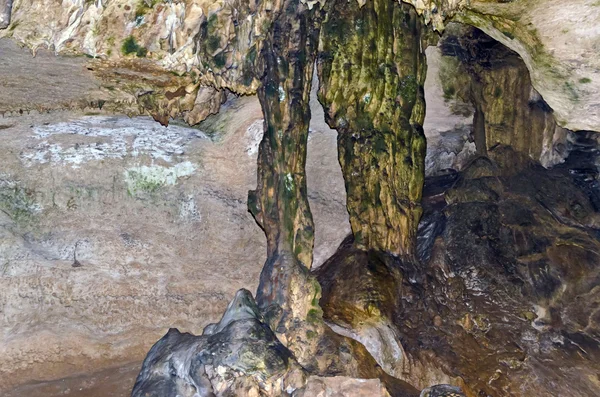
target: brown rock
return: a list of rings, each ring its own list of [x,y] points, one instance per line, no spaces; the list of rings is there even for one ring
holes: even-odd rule
[[[326,377],[310,376],[307,384],[304,388],[294,392],[293,397],[391,397],[379,379],[359,379],[337,376],[339,377]]]

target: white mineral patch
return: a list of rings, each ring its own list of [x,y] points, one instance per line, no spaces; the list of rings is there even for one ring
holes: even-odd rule
[[[263,136],[264,132],[263,125],[265,120],[261,119],[254,122],[247,128],[246,133],[247,140],[248,144],[246,151],[249,156],[255,156],[258,152],[259,146]]]
[[[162,159],[168,162],[172,162],[174,157],[185,153],[185,146],[194,139],[205,139],[206,135],[199,130],[172,125],[165,128],[148,117],[140,117],[134,118],[122,117],[88,116],[77,120],[33,127],[34,137],[40,141],[34,146],[23,151],[21,158],[25,165],[30,166],[37,163],[68,164],[75,167],[84,163],[95,160],[122,158],[128,155],[135,157],[146,154],[155,159]]]
[[[140,166],[127,169],[124,174],[129,193],[134,193],[140,191],[153,191],[160,187],[170,185],[175,185],[179,178],[192,175],[197,168],[193,163],[186,161],[175,165],[171,167],[165,167],[156,165],[148,166]]]
[[[181,220],[186,221],[192,221],[190,222],[198,221],[201,219],[199,211],[195,200],[193,195],[188,195],[180,202],[179,209],[179,216]]]

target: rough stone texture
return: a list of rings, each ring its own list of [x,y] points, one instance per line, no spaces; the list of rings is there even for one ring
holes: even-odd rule
[[[89,66],[103,83],[102,104],[123,113],[134,114],[149,114],[165,125],[172,117],[183,116],[190,122],[195,122],[212,112],[202,112],[195,105],[197,96],[211,87],[215,90],[211,106],[217,108],[223,94],[222,89],[228,88],[240,93],[255,93],[258,83],[252,76],[253,62],[256,56],[255,35],[260,35],[261,29],[267,29],[270,23],[260,16],[268,10],[257,12],[256,3],[230,1],[202,1],[170,2],[143,0],[94,1],[80,0],[57,6],[53,1],[18,1],[14,4],[12,24],[0,34],[5,37],[12,37],[31,48],[36,53],[39,48],[49,48],[59,53],[86,54],[93,58]],[[201,97],[202,102],[208,101]]]
[[[173,127],[166,130],[152,120],[102,116],[82,117],[56,114],[3,119],[2,142],[3,161],[0,171],[1,214],[2,312],[1,372],[11,374],[2,379],[3,385],[38,379],[48,379],[73,374],[73,364],[79,373],[141,358],[150,343],[169,325],[196,332],[221,313],[229,297],[239,287],[254,288],[264,256],[263,237],[245,207],[245,193],[253,182],[254,157],[248,156],[244,123],[224,137],[227,146],[212,142],[197,130]]]
[[[539,379],[558,378],[566,380],[561,392],[582,395],[594,393],[597,356],[595,339],[597,335],[596,291],[594,287],[596,280],[598,218],[593,212],[597,210],[597,195],[586,187],[598,179],[592,167],[566,168],[553,175],[552,188],[558,185],[559,197],[553,196],[552,190],[540,182],[530,187],[525,181],[543,181],[546,171],[533,167],[519,173],[511,165],[517,159],[510,150],[490,146],[490,156],[497,160],[498,167],[478,164],[468,169],[444,196],[444,213],[438,208],[427,213],[422,228],[421,240],[427,249],[417,249],[420,258],[434,258],[426,262],[435,264],[424,270],[430,279],[423,281],[418,271],[399,261],[382,259],[382,253],[368,254],[352,252],[344,270],[350,277],[344,277],[344,272],[338,273],[337,280],[348,282],[350,286],[337,288],[353,292],[359,285],[367,285],[357,295],[344,298],[337,308],[341,311],[348,309],[344,315],[349,318],[340,328],[350,336],[362,341],[386,371],[396,374],[399,368],[410,367],[404,378],[415,384],[423,386],[442,381],[460,384],[462,375],[468,384],[469,392],[488,390],[492,393],[516,388],[531,393],[539,392],[539,385],[532,383],[531,374],[541,374]],[[93,299],[82,301],[79,297],[94,282],[111,287],[107,293],[111,300],[118,295],[117,302],[100,312],[104,321],[108,312],[114,322],[139,318],[131,315],[139,308],[138,300],[144,286],[137,286],[136,294],[121,298],[119,287],[130,287],[109,264],[96,262],[98,256],[108,261],[110,250],[105,248],[90,256],[97,242],[75,239],[73,233],[64,239],[72,239],[72,253],[67,242],[56,254],[46,241],[47,236],[30,223],[40,212],[51,208],[52,222],[59,223],[60,217],[66,213],[66,222],[73,222],[72,229],[81,232],[80,224],[88,220],[92,206],[82,205],[78,184],[69,184],[78,194],[69,197],[53,196],[51,207],[49,196],[40,198],[46,205],[41,208],[35,188],[22,185],[29,175],[23,171],[17,178],[9,177],[2,180],[2,200],[6,203],[3,207],[2,232],[8,242],[6,251],[19,260],[22,252],[29,250],[34,254],[44,256],[47,261],[40,267],[64,267],[52,277],[65,280],[66,299],[54,278],[40,280],[30,301],[35,308],[21,313],[9,307],[8,314],[27,317],[32,311],[46,316],[34,326],[26,329],[23,324],[32,324],[31,319],[17,319],[7,332],[11,335],[8,363],[22,362],[20,370],[32,367],[28,361],[31,357],[44,356],[37,351],[19,356],[19,349],[35,338],[43,348],[51,349],[55,347],[56,333],[74,345],[67,349],[70,353],[65,355],[62,350],[54,353],[56,357],[76,357],[69,361],[83,364],[79,367],[85,371],[86,357],[98,358],[101,349],[93,348],[75,350],[89,342],[89,333],[80,331],[87,325],[76,323],[77,330],[66,335],[58,320],[52,333],[43,328],[66,312],[63,307],[76,307],[72,313],[91,306],[88,318],[99,319],[97,307],[90,303]],[[66,165],[74,168],[73,175],[82,163],[92,161],[104,161],[96,170],[102,169],[121,154],[123,146],[148,161],[129,164],[122,174],[121,190],[136,200],[152,204],[157,192],[161,202],[167,207],[175,202],[179,204],[178,209],[168,208],[167,215],[159,219],[158,224],[173,221],[177,214],[181,221],[198,222],[199,210],[195,197],[190,197],[185,189],[181,190],[179,181],[192,179],[199,163],[191,150],[192,161],[178,161],[191,154],[186,152],[187,148],[206,138],[203,134],[175,129],[176,133],[156,134],[153,138],[137,132],[143,139],[132,138],[129,132],[114,134],[105,131],[63,134],[55,132],[66,126],[51,125],[39,126],[27,147],[11,146],[10,166],[36,167],[40,169],[52,165]],[[112,80],[119,85],[123,76],[130,76],[124,80],[133,83],[129,89],[133,96],[132,106],[141,107],[165,124],[174,116],[181,113],[208,110],[207,114],[216,111],[225,93],[221,88],[236,85],[237,89],[243,90],[255,83],[252,75],[236,74],[249,69],[233,67],[230,41],[217,37],[219,46],[226,41],[228,50],[217,50],[214,57],[203,68],[223,66],[221,70],[230,77],[224,78],[217,73],[205,73],[198,79],[191,74],[181,77],[169,77],[165,70],[148,60],[127,61],[127,68],[119,69],[123,59],[118,59],[113,63],[98,62],[98,74],[104,76],[103,81]],[[318,307],[313,301],[318,298],[318,286],[310,283],[301,283],[291,287],[290,301],[302,303],[294,308],[306,321],[318,324],[315,328],[299,327],[305,334],[276,335],[287,345],[294,348],[300,358],[314,352],[327,354],[312,355],[306,367],[316,373],[328,375],[344,372],[354,372],[351,376],[364,376],[358,372],[367,371],[369,376],[385,377],[361,345],[354,345],[330,332],[321,322]],[[217,285],[223,278],[205,276],[199,269],[185,265],[185,280],[175,280],[181,288],[173,293],[173,279],[163,273],[149,280],[147,285],[164,287],[166,300],[172,299],[185,308],[206,305],[196,300],[198,281]],[[228,32],[232,24],[235,30],[240,25],[235,13],[224,12],[215,17],[211,25],[209,16],[200,31],[202,54],[217,44],[214,32]],[[209,371],[205,373],[219,391],[239,388],[261,388],[254,380],[248,383],[242,380],[238,383],[232,379],[239,375],[229,372]],[[166,257],[168,271],[183,272],[181,263],[180,234],[174,234],[170,240],[175,247],[171,252],[170,247],[157,254]],[[510,201],[525,202],[534,206],[534,220],[542,219],[541,229],[527,230],[531,225],[518,223],[514,220],[529,219],[527,213]],[[117,347],[112,346],[93,365],[113,360],[120,348],[129,357],[134,350],[126,339]],[[306,114],[309,72],[305,63],[299,62],[305,78],[300,79],[303,106],[291,110]],[[514,319],[520,316],[529,320],[533,312],[527,306],[527,301],[535,301],[536,318],[532,327],[542,335],[531,334],[526,326]],[[70,283],[75,272],[84,273],[92,265],[102,270],[91,275],[74,290]],[[260,327],[270,326],[274,331],[278,331],[277,325],[284,323],[276,312],[266,311],[267,319]],[[548,364],[543,369],[540,361],[548,358],[556,362],[575,362],[575,370],[570,370]],[[231,170],[224,172],[226,182],[236,181],[235,176],[239,169],[238,164],[231,161],[227,164]],[[169,34],[163,41],[165,52],[170,52],[177,44],[177,35]],[[124,267],[123,274],[137,283],[144,278],[137,265],[128,274]],[[92,219],[90,230],[102,230],[106,212]],[[46,169],[43,180],[47,189],[56,182],[55,175]],[[45,269],[14,269],[11,262],[7,268],[11,272],[31,272],[36,275]],[[503,339],[494,339],[499,334],[520,342],[516,348],[507,345]],[[12,297],[23,294],[18,278],[12,287]],[[515,76],[501,77],[507,87],[515,88]],[[66,371],[59,364],[44,376],[54,376]],[[457,277],[463,279],[463,285],[452,285],[446,290],[446,282]],[[193,311],[184,321],[195,321],[206,316]],[[223,263],[229,264],[233,261],[228,257],[226,261],[214,267],[214,273],[222,274]],[[85,191],[91,197],[100,197],[105,203],[108,194]],[[157,219],[150,214],[146,226],[149,230],[157,224]],[[422,291],[445,291],[432,300]],[[582,310],[578,301],[580,295],[592,303]],[[249,250],[231,246],[228,240],[227,253],[237,249],[246,256]],[[184,230],[185,236],[192,236],[197,232],[194,225]],[[264,94],[268,101],[280,96],[278,91]],[[478,244],[464,245],[465,236],[471,236]],[[181,315],[170,311],[174,307],[165,307],[163,316]],[[104,246],[117,246],[109,237],[101,241]],[[365,318],[362,325],[352,316],[354,311]],[[409,342],[407,347],[397,344],[397,335]],[[79,217],[74,222],[68,211],[79,210]],[[588,141],[596,142],[591,136],[585,136],[585,147],[594,147]],[[195,264],[198,258],[183,254],[185,260]],[[524,297],[516,304],[509,300],[520,293]],[[302,117],[302,134],[308,129],[306,117]],[[572,274],[573,262],[582,266],[578,273]],[[297,255],[295,248],[292,255],[282,260],[293,262]],[[580,374],[588,377],[589,383],[577,382]],[[430,200],[439,205],[441,200],[439,192]],[[89,120],[75,123],[80,132]],[[403,302],[389,307],[398,294]],[[298,274],[297,279],[305,281],[311,277],[306,274]],[[190,301],[186,301],[181,290],[190,291]],[[152,83],[134,84],[149,77],[153,79]],[[560,248],[550,249],[545,240],[551,241]],[[13,125],[7,124],[4,129],[14,135]],[[249,154],[256,146],[241,145]],[[177,3],[170,9],[180,12],[182,3]],[[187,268],[197,271],[195,278],[188,275]],[[145,50],[138,45],[136,53],[148,55]],[[172,346],[185,355],[185,346]],[[577,191],[578,187],[588,194],[587,200]],[[306,141],[301,139],[300,153],[305,150]],[[75,24],[79,27],[79,14],[73,14]],[[567,170],[572,174],[574,179],[565,181]],[[191,238],[194,250],[198,250],[198,241]],[[150,136],[152,128],[140,121]],[[310,197],[310,191],[300,195],[301,200]],[[152,291],[145,299],[149,301],[156,298]],[[307,331],[319,330],[318,339]],[[445,233],[442,239],[433,240],[441,231]],[[236,257],[233,262],[243,262],[249,259]],[[464,359],[463,351],[476,356]],[[176,18],[170,18],[168,24],[177,25]],[[293,347],[298,339],[305,346]],[[399,285],[403,286],[399,294],[393,289]],[[207,93],[198,99],[196,93],[200,91]],[[229,145],[227,155],[220,153],[214,156],[229,157]],[[173,191],[184,194],[174,199]],[[436,266],[440,269],[441,274],[430,270]],[[330,305],[329,309],[335,314],[336,305]],[[243,202],[243,198],[235,200],[234,206]],[[508,293],[497,285],[510,287]],[[484,300],[486,292],[493,305]],[[105,333],[110,333],[109,328],[98,328]],[[102,186],[101,176],[93,174]],[[64,321],[71,322],[74,318],[65,316]],[[17,381],[17,376],[11,376],[8,381]],[[337,293],[335,288],[330,288],[330,295]],[[352,351],[351,358],[344,357],[348,351]],[[520,363],[524,355],[531,359]],[[157,93],[153,90],[158,86],[163,90]],[[131,301],[126,311],[124,301]],[[193,119],[198,120],[206,115],[201,114]],[[294,217],[293,222],[306,223]],[[591,364],[585,362],[586,356],[590,357]],[[523,288],[519,291],[510,282]],[[457,336],[449,341],[448,334]],[[216,87],[204,87],[205,82]],[[536,250],[541,247],[546,251],[541,253]],[[13,22],[14,31],[20,26]],[[482,267],[472,268],[473,262]],[[273,341],[273,335],[269,334],[267,339]],[[125,211],[125,215],[132,217],[131,212]],[[156,9],[164,10],[164,3]],[[445,310],[443,306],[451,306],[451,310]],[[556,284],[566,287],[561,291]],[[557,229],[560,233],[558,238],[554,233]],[[362,8],[371,9],[370,3]],[[466,252],[468,260],[461,258]],[[382,289],[380,295],[377,290],[379,285]],[[149,340],[145,335],[138,339]],[[214,296],[214,291],[209,291],[210,297]],[[157,333],[154,328],[147,333]],[[441,255],[447,247],[447,255]],[[385,333],[394,327],[390,335]],[[17,343],[19,338],[27,342]],[[239,362],[237,358],[228,364]],[[252,137],[256,134],[247,129]],[[544,391],[552,392],[551,386]],[[294,70],[290,75],[298,76]],[[556,348],[561,344],[567,348]],[[583,356],[580,360],[575,352]],[[145,318],[148,322],[157,320]],[[82,351],[85,357],[78,357]],[[69,45],[68,39],[62,44]],[[581,163],[589,166],[589,161]],[[361,272],[366,267],[369,272]],[[156,254],[145,252],[148,256]],[[587,275],[592,281],[586,280]]]
[[[256,148],[262,136],[262,116],[257,98],[251,97],[227,103],[219,116],[200,126],[212,140],[198,130],[174,126],[165,129],[150,119],[56,112],[0,118],[1,143],[0,188],[2,215],[0,246],[2,326],[0,371],[11,375],[2,378],[0,390],[25,381],[54,379],[98,370],[142,358],[152,343],[170,326],[198,334],[204,325],[220,316],[228,300],[239,287],[255,289],[266,252],[264,237],[246,208],[246,191],[255,184]],[[335,156],[335,134],[322,121],[314,125],[308,143],[308,192],[314,212],[320,216],[315,228],[315,248],[316,266],[331,254],[349,229],[345,207],[343,179]],[[73,267],[75,245],[80,267]],[[37,88],[41,96],[47,95],[43,85]],[[188,162],[196,166],[192,174],[186,176],[190,169]]]
[[[552,110],[532,86],[526,66],[517,54],[477,29],[453,24],[446,29],[440,45],[443,54],[442,63],[451,70],[445,71],[443,87],[445,98],[471,103],[474,109],[473,136],[477,151],[481,154],[486,154],[488,150],[498,145],[508,145],[521,154],[527,163],[527,158],[537,160],[547,168],[563,161],[568,153],[568,141],[569,132],[557,125]]]
[[[344,175],[347,193],[347,205],[356,245],[378,249],[410,258],[413,253],[416,230],[421,211],[420,204],[426,146],[422,125],[425,114],[423,86],[426,69],[421,32],[421,23],[412,7],[392,3],[386,0],[367,2],[361,9],[355,2],[332,2],[322,29],[321,44],[318,64],[320,81],[319,98],[325,109],[328,124],[338,131],[338,154]]]
[[[305,6],[296,0],[287,0],[273,9],[273,20],[270,32],[266,35],[257,64],[261,82],[258,93],[265,121],[264,135],[259,147],[257,179],[257,189],[248,193],[248,208],[265,232],[267,239],[267,259],[261,273],[257,296],[258,305],[267,311],[267,322],[281,337],[303,367],[313,367],[316,363],[316,344],[310,342],[309,333],[322,336],[323,328],[318,301],[320,294],[319,284],[309,272],[313,261],[314,226],[308,200],[305,168],[310,118],[310,98],[319,32],[320,13]]]
[[[600,60],[596,55],[599,49],[600,31],[597,26],[600,19],[600,7],[595,1],[577,0],[566,2],[559,0],[540,0],[534,1],[518,0],[509,2],[503,1],[472,1],[470,5],[461,12],[457,14],[455,20],[476,26],[492,37],[518,53],[523,59],[530,73],[533,85],[554,111],[557,121],[562,127],[574,130],[591,130],[600,131],[600,105],[597,93],[600,89]]]
[[[191,75],[186,84],[172,84],[171,92],[192,83],[243,93],[254,93],[259,84],[253,73],[255,60],[272,20],[271,10],[281,4],[267,1],[247,2],[236,0],[189,0],[174,2],[144,0],[88,1],[78,0],[65,5],[58,5],[50,0],[15,0],[11,25],[0,34],[13,37],[34,50],[41,47],[53,48],[56,52],[86,54],[98,58],[107,65],[118,65],[131,69],[131,58],[138,56],[150,59],[146,65]],[[600,89],[599,60],[595,55],[598,51],[600,8],[593,0],[578,0],[566,2],[559,0],[474,1],[458,0],[402,0],[412,5],[432,28],[442,31],[451,19],[478,27],[519,54],[524,60],[531,74],[533,85],[555,112],[560,126],[573,130],[600,130],[600,105],[596,94]],[[189,106],[178,107],[164,100],[165,89],[155,84],[146,84],[154,90],[158,100],[147,112],[156,113],[168,107],[168,113],[184,113],[190,111]],[[329,2],[309,0],[304,4],[317,8]],[[130,37],[134,40],[127,51],[123,51],[123,46]],[[128,91],[135,103],[144,106],[136,97],[135,91]],[[358,4],[363,6],[368,2],[359,0]],[[188,101],[193,104],[196,93]]]
[[[598,170],[587,165],[596,163],[597,150],[590,149],[590,137],[583,134],[566,163],[548,171],[534,162],[520,172],[506,169],[514,166],[515,160],[498,164],[486,158],[477,158],[458,177],[450,175],[450,184],[439,178],[426,183],[424,224],[430,224],[419,232],[427,236],[420,243],[430,247],[430,260],[425,256],[422,268],[392,267],[379,260],[376,252],[355,253],[346,245],[317,272],[323,286],[322,304],[325,319],[338,325],[387,317],[402,341],[407,367],[403,379],[419,387],[433,378],[437,382],[464,386],[467,395],[556,395],[589,396],[598,394],[598,326],[597,281],[600,270],[599,207]],[[390,306],[389,283],[381,282],[391,270],[402,276]],[[499,158],[508,159],[517,155],[508,147],[497,147],[493,151],[505,151]],[[358,289],[357,299],[348,299]],[[358,260],[338,260],[353,257]]]
[[[10,23],[12,7],[13,0],[0,0],[0,29],[4,29],[8,27]]]
[[[405,383],[390,377],[377,368],[362,346],[324,329],[321,338],[311,337],[319,350],[318,359],[327,362],[319,376],[309,376],[305,369],[297,363],[292,352],[283,346],[266,323],[251,294],[245,290],[240,290],[229,305],[220,322],[206,327],[202,336],[195,336],[172,329],[161,340],[156,343],[147,355],[133,390],[132,397],[153,396],[161,397],[192,396],[208,397],[217,396],[348,396],[373,395],[390,396],[388,389],[393,397],[416,397],[417,391]],[[352,379],[363,376],[370,379]]]
[[[308,380],[307,384],[304,388],[297,391],[293,394],[293,397],[385,397],[389,397],[390,395],[382,384],[379,379],[357,379],[345,377],[332,377],[328,378],[312,376]]]
[[[193,107],[189,112],[184,115],[184,120],[191,125],[195,125],[204,120],[211,114],[217,114],[219,111],[222,103],[226,101],[227,96],[224,90],[217,90],[212,87],[201,87],[198,91]]]
[[[81,109],[97,111],[97,105],[93,110],[89,103],[102,98],[101,82],[95,78],[92,72],[86,69],[87,60],[81,57],[57,57],[52,53],[46,50],[40,50],[35,58],[31,56],[30,50],[19,48],[15,41],[4,38],[0,40],[0,106],[0,115],[21,114],[28,111],[45,112],[50,109]]]
[[[263,19],[258,9],[261,5],[254,2],[190,0],[178,2],[120,0],[116,1],[88,1],[78,0],[62,6],[47,0],[41,1],[17,0],[14,5],[12,25],[1,34],[11,36],[35,50],[40,47],[47,47],[62,53],[85,53],[91,56],[116,61],[137,57],[153,59],[159,66],[182,73],[194,68],[206,74],[204,82],[220,87],[235,86],[238,82],[255,90],[257,85],[243,75],[244,69],[231,66],[243,65],[246,57],[255,43],[253,39],[269,26]],[[128,38],[133,38],[133,42],[126,43]]]
[[[304,268],[312,267],[312,248],[314,240],[314,227],[307,197],[305,171],[307,142],[310,119],[310,95],[313,78],[313,66],[316,53],[318,26],[314,19],[315,13],[302,6],[290,16],[290,9],[298,5],[291,2],[284,3],[273,23],[272,29],[260,54],[260,65],[261,85],[258,94],[265,119],[265,133],[259,148],[257,189],[249,193],[249,208],[267,235],[268,253],[269,260],[278,255],[290,255]],[[261,284],[265,289],[260,292],[258,300],[265,299],[264,304],[275,303],[283,306],[288,294],[288,285],[267,285],[267,280],[275,281],[274,267],[261,277]]]

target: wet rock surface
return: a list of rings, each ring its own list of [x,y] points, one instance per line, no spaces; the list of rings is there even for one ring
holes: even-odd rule
[[[520,172],[501,165],[484,157],[476,158],[460,175],[426,181],[424,205],[425,213],[424,222],[435,226],[423,227],[419,233],[425,235],[419,244],[431,244],[431,253],[422,256],[421,268],[415,269],[398,262],[388,264],[371,258],[382,257],[378,252],[356,253],[356,249],[345,244],[317,274],[324,287],[321,301],[325,319],[341,326],[351,323],[386,321],[396,333],[406,356],[397,363],[405,363],[404,379],[416,385],[426,379],[448,377],[446,382],[463,386],[468,395],[565,395],[590,396],[598,393],[598,298],[599,256],[598,221],[600,217],[593,201],[598,189],[590,176],[586,185],[582,183],[579,155],[575,154],[562,165],[549,171],[534,162]],[[397,295],[389,295],[387,286],[395,282],[383,282],[394,273]],[[510,148],[495,148],[504,151],[503,159],[516,155]]]

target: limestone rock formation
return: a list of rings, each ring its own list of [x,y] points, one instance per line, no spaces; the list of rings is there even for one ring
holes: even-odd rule
[[[199,337],[173,328],[149,351],[135,384],[132,397],[372,395],[407,397],[426,396],[559,395],[586,396],[599,394],[600,352],[600,163],[598,134],[588,130],[600,129],[600,101],[594,90],[600,80],[597,51],[599,10],[590,0],[482,1],[452,0],[251,0],[76,0],[59,4],[49,0],[0,0],[0,33],[37,51],[44,47],[61,54],[90,56],[90,61],[69,63],[69,68],[83,67],[95,77],[62,102],[45,99],[43,106],[26,95],[0,111],[31,115],[33,135],[18,136],[28,123],[0,125],[9,155],[0,176],[0,237],[10,259],[2,268],[4,337],[2,356],[18,358],[4,366],[11,382],[53,347],[58,333],[87,326],[74,320],[47,324],[62,313],[108,318],[93,336],[100,341],[108,333],[137,335],[126,315],[135,312],[145,340],[157,329],[151,311],[137,310],[140,301],[153,306],[152,296],[166,297],[155,305],[162,324],[180,311],[182,328],[206,323],[227,301],[212,288],[231,281],[252,283],[257,273],[231,274],[262,259],[254,250],[263,247],[252,232],[240,239],[230,238],[225,226],[245,226],[251,215],[266,236],[266,256],[256,292],[239,289],[218,323],[208,325]],[[315,266],[316,224],[311,207],[307,168],[314,86],[318,82],[320,116],[337,132],[337,151],[346,190],[323,199],[345,204],[352,232],[322,266]],[[90,221],[89,230],[101,230],[108,209],[92,205],[74,214],[86,194],[121,210],[124,217],[158,203],[169,209],[158,217],[131,218],[161,235],[160,221],[187,224],[156,244],[166,249],[150,251],[127,232],[119,232],[120,242],[141,248],[122,270],[92,260],[89,238],[57,247],[48,222]],[[460,170],[436,168],[426,180],[425,91],[427,45],[436,45],[441,34],[438,72],[446,105],[473,124],[459,126],[461,146],[451,148]],[[203,140],[219,144],[218,132],[225,125],[245,133],[243,144],[222,135],[225,167],[211,174],[212,159],[197,151]],[[244,118],[226,121],[221,109],[238,111],[235,96],[257,94],[263,116],[242,127]],[[58,373],[87,361],[75,353],[79,328],[51,370]],[[33,107],[40,113],[70,107],[94,113],[61,123],[28,113]],[[238,194],[250,188],[238,165],[247,163],[246,154],[257,155],[256,187],[243,199]],[[230,208],[229,215],[200,213],[196,190]],[[571,51],[550,25],[558,10],[568,19],[561,33],[578,41]],[[200,241],[209,229],[201,222],[205,215],[217,217],[224,226],[210,242]],[[107,362],[120,351],[133,351],[131,336],[117,342],[129,346],[88,353]],[[141,131],[109,113],[150,115],[167,129],[140,118],[132,120]],[[213,240],[220,254],[205,263],[195,253]],[[19,355],[28,334],[43,335],[32,354]],[[85,282],[103,287],[101,305],[91,303]],[[194,190],[164,188],[196,173]],[[143,256],[171,265],[147,270],[137,260]],[[133,162],[117,175],[106,173],[124,157]],[[101,246],[108,247],[115,239],[107,226]],[[47,195],[29,182],[37,172]],[[180,239],[199,243],[188,253]],[[49,167],[70,165],[68,176]],[[204,122],[202,131],[180,126]],[[57,186],[68,185],[73,192],[68,198]],[[98,189],[88,189],[89,180],[98,181]],[[115,197],[126,191],[127,205]],[[100,252],[111,260],[111,248]]]
[[[34,50],[40,47],[53,48],[56,52],[83,54],[129,69],[132,64],[152,65],[179,74],[189,74],[195,83],[218,90],[227,89],[242,94],[255,93],[259,83],[253,72],[262,41],[272,22],[272,10],[280,5],[266,1],[259,2],[190,0],[169,2],[150,0],[76,1],[67,6],[60,6],[50,1],[15,0],[12,12],[12,22],[0,35],[13,37]],[[600,6],[589,0],[571,1],[567,4],[558,0],[524,1],[402,0],[414,7],[432,29],[443,31],[450,19],[480,28],[492,37],[518,53],[524,60],[535,88],[555,112],[559,126],[573,130],[600,130],[600,106],[596,94],[600,82],[597,46],[599,35],[595,29],[600,16]],[[169,107],[169,113],[179,114],[192,110],[187,107],[177,109],[163,101],[164,90],[152,83],[160,102],[158,108]],[[5,0],[1,15],[5,25],[10,12],[9,2]],[[310,8],[323,6],[328,1],[305,1]],[[562,15],[560,29],[556,29],[554,15]],[[190,82],[169,87],[172,92]],[[142,112],[156,112],[156,108],[141,108]],[[359,0],[358,5],[363,6],[369,2]],[[135,92],[129,90],[135,101]]]
[[[241,94],[255,93],[258,83],[253,74],[254,62],[258,50],[255,37],[270,25],[261,14],[269,10],[258,10],[256,4],[224,1],[216,3],[209,1],[166,2],[145,0],[135,1],[98,1],[75,1],[64,7],[50,2],[16,1],[12,11],[12,24],[0,33],[25,44],[35,52],[40,48],[47,47],[58,53],[73,54],[85,54],[92,58],[90,67],[103,83],[103,95],[101,99],[108,107],[133,114],[149,114],[166,125],[172,117],[183,116],[190,123],[196,123],[218,110],[225,88]],[[200,109],[201,104],[211,102],[211,110]],[[206,98],[209,92],[214,98]]]
[[[518,53],[526,64],[534,87],[554,111],[559,126],[573,130],[600,130],[600,109],[597,93],[600,87],[600,61],[597,56],[600,34],[596,29],[600,15],[600,7],[594,1],[578,0],[566,2],[556,0],[530,1],[481,1],[471,1],[469,6],[456,15],[455,20],[477,27],[496,40]]]
[[[361,7],[353,2],[331,2],[329,12],[323,26],[319,59],[320,99],[325,109],[327,122],[338,131],[338,154],[344,175],[348,197],[347,204],[356,244],[368,248],[374,248],[410,258],[413,253],[416,226],[421,213],[420,202],[425,152],[425,139],[422,128],[425,113],[423,87],[426,69],[421,32],[424,28],[412,8],[384,1],[371,1]]]
[[[262,321],[262,317],[250,292],[246,290],[240,290],[232,300],[219,323],[207,326],[202,336],[197,337],[172,329],[150,349],[132,392],[132,397],[153,396],[181,396],[270,395],[277,396],[286,391],[290,393],[303,385],[305,373],[293,358],[292,354],[279,342],[269,327]]]
[[[525,164],[530,158],[539,161],[547,168],[563,161],[568,153],[568,143],[569,131],[557,125],[554,112],[533,87],[525,64],[517,54],[475,28],[453,24],[448,27],[441,41],[442,59],[444,70],[444,95],[447,100],[459,100],[474,107],[473,134],[477,152],[484,154],[497,145],[505,145],[510,146],[524,157]]]
[[[402,378],[415,385],[437,379],[439,383],[462,384],[468,395],[555,395],[591,396],[598,393],[594,375],[598,370],[597,313],[597,285],[600,246],[597,233],[600,216],[597,204],[599,191],[594,177],[581,177],[581,162],[568,162],[550,171],[533,162],[521,172],[506,172],[505,168],[515,164],[515,153],[508,147],[496,147],[494,151],[506,151],[501,157],[514,159],[502,165],[480,156],[449,185],[435,180],[426,189],[424,221],[435,225],[428,230],[434,230],[421,243],[432,242],[430,259],[425,255],[421,269],[408,268],[378,260],[376,252],[355,252],[355,248],[343,243],[338,253],[316,273],[323,286],[322,306],[325,320],[346,328],[351,323],[358,340],[370,338],[365,331],[370,324],[386,322],[397,335],[405,355],[391,361],[392,356],[382,357],[382,366],[402,365],[404,370]],[[389,294],[391,284],[397,285],[398,296]],[[383,281],[399,277],[396,282]]]
[[[4,0],[0,1],[0,29],[4,29],[8,27],[10,23],[11,14],[12,10],[12,4],[13,0]]]
[[[383,372],[362,345],[324,328],[320,334],[307,334],[308,339],[315,347],[319,354],[314,358],[321,363],[316,367],[305,368],[296,361],[294,354],[281,343],[267,323],[251,294],[246,290],[240,290],[229,305],[220,322],[208,325],[201,336],[180,333],[177,329],[172,329],[152,347],[145,360],[133,390],[132,396],[226,396],[230,395],[251,396],[312,396],[338,394],[343,396],[374,395],[405,397],[415,397],[420,393],[411,386]],[[310,371],[318,374],[309,376]]]

